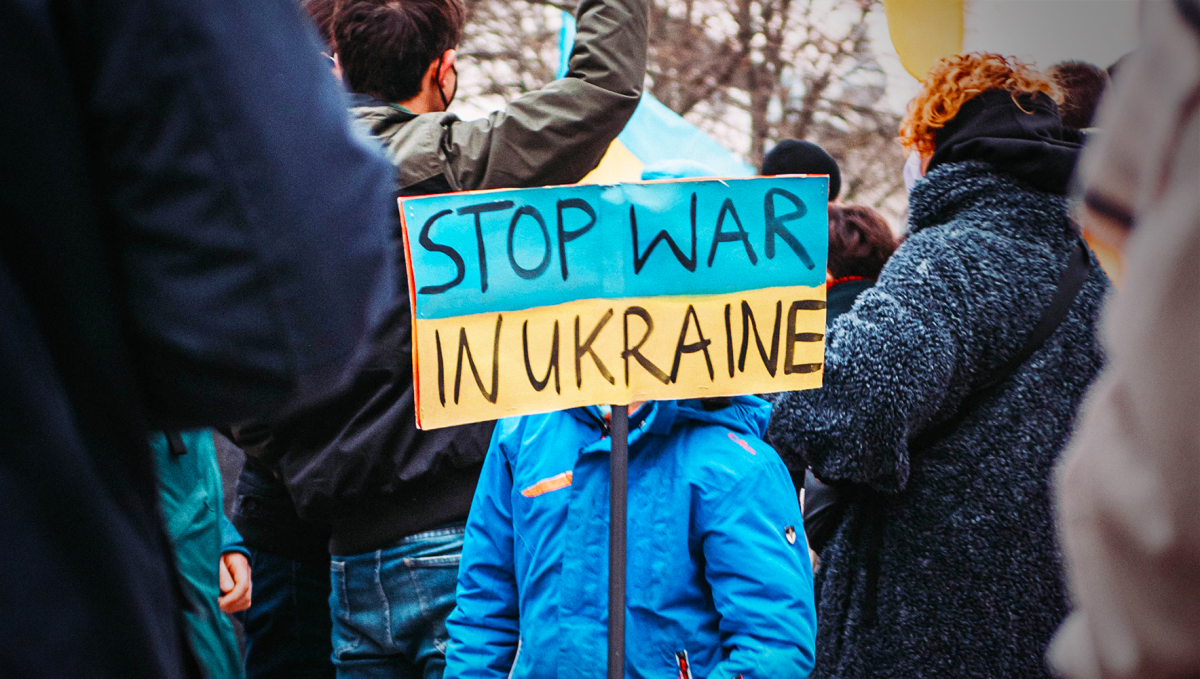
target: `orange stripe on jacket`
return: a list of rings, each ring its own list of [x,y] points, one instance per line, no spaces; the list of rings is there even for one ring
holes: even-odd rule
[[[572,484],[573,471],[567,471],[542,480],[522,490],[521,494],[526,497],[532,498],[553,491],[568,487]]]

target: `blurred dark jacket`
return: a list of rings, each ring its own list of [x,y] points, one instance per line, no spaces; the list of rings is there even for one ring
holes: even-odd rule
[[[236,495],[231,514],[231,520],[250,549],[264,551],[296,561],[328,563],[330,528],[326,525],[312,523],[299,518],[287,488],[272,467],[257,457],[248,455],[237,479]]]
[[[207,0],[147,0],[142,2],[17,0],[0,6],[0,339],[0,677],[181,677],[194,670],[181,636],[178,580],[172,574],[147,436],[149,429],[205,425],[291,410],[317,401],[344,385],[360,359],[363,338],[393,302],[395,270],[386,255],[387,233],[394,225],[390,167],[351,134],[345,120],[345,101],[318,56],[319,46],[291,0],[226,3]]]
[[[489,422],[425,431],[416,429],[411,346],[411,311],[405,299],[377,330],[367,362],[344,397],[270,426],[240,427],[233,432],[240,446],[278,472],[302,520],[331,526],[330,551],[339,556],[378,550],[404,537],[466,519],[494,424]],[[577,11],[578,30],[567,76],[518,99],[484,119],[463,122],[451,113],[412,114],[399,106],[356,94],[352,112],[364,128],[382,144],[395,166],[395,188],[400,197],[457,191],[575,183],[593,169],[631,116],[640,97],[646,58],[646,0],[583,0]],[[393,256],[403,264],[403,245],[397,238]]]

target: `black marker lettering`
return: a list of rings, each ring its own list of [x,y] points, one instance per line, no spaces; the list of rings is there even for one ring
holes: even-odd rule
[[[614,315],[614,311],[610,308],[603,316],[591,332],[584,343],[580,345],[580,320],[578,316],[575,317],[575,336],[574,359],[577,382],[577,388],[581,388],[582,382],[581,359],[586,354],[590,354],[597,368],[605,379],[611,384],[615,384],[615,379],[603,363],[592,347],[601,330]]]
[[[442,347],[440,339],[440,333],[435,329],[435,337],[437,364],[438,390],[440,404],[444,407],[446,403],[445,393],[444,365]]]
[[[724,311],[725,329],[727,353],[728,372],[730,378],[734,378],[735,372],[734,353],[733,346],[731,322],[731,304],[726,303]]]
[[[752,265],[756,265],[757,257],[751,245],[749,235],[744,229],[731,198],[726,198],[721,207],[717,220],[713,239],[707,264],[711,268],[714,262],[718,245],[723,242],[741,241]],[[731,215],[737,227],[737,233],[725,232],[721,230],[727,214]]]
[[[821,303],[819,307],[810,300],[804,301],[794,301],[789,307],[785,348],[784,375],[815,372],[821,368],[821,363],[795,365],[794,360],[794,351],[796,342],[812,342],[819,341],[823,338],[823,334],[817,333],[796,333],[796,315],[799,310],[811,310],[823,308],[825,304]]]
[[[566,250],[566,244],[581,237],[593,228],[597,221],[597,215],[594,209],[584,200],[579,198],[569,198],[557,202],[557,224],[559,251],[562,278],[565,282],[568,278],[568,268]],[[586,226],[573,230],[566,230],[564,224],[564,211],[571,208],[582,210],[589,216],[590,220]]]
[[[514,205],[512,201],[496,201],[466,207],[458,209],[457,215],[469,214],[474,216],[474,226],[477,239],[477,245],[480,273],[481,292],[486,292],[488,287],[487,274],[487,262],[481,223],[481,214],[509,209]]]
[[[528,341],[528,319],[523,324],[522,336],[525,366],[528,378],[535,391],[542,392],[546,387],[553,372],[556,393],[561,395],[559,352],[559,323],[556,319],[553,326],[552,346],[548,366],[545,377],[540,380],[535,378],[531,365]]]
[[[694,272],[696,268],[697,256],[697,243],[696,232],[697,194],[693,193],[691,199],[691,253],[690,258],[684,256],[682,251],[665,229],[658,232],[648,245],[644,253],[639,254],[639,238],[635,206],[630,205],[630,219],[635,267],[634,271],[635,275],[639,273],[659,243],[665,241],[679,263],[690,272]]]
[[[421,229],[419,236],[419,244],[428,251],[441,253],[451,258],[456,268],[456,274],[454,279],[447,284],[427,286],[420,288],[418,294],[440,294],[460,284],[465,279],[465,264],[459,253],[451,247],[433,242],[429,234],[434,223],[442,217],[452,214],[452,210],[443,210],[429,218]]]
[[[523,279],[530,280],[538,278],[548,267],[550,263],[552,246],[548,229],[539,211],[531,206],[522,206],[515,213],[510,222],[507,237],[507,252],[510,263],[515,273]],[[544,241],[544,253],[542,259],[538,265],[532,269],[526,269],[517,263],[514,250],[515,230],[521,218],[526,215],[533,217],[540,228]]]
[[[748,350],[750,329],[752,326],[758,351],[762,360],[770,375],[775,378],[777,368],[781,320],[782,320],[782,301],[777,302],[776,306],[774,326],[771,342],[771,350],[768,354],[761,340],[756,321],[750,306],[746,301],[741,301],[743,329],[741,347],[738,367],[740,372],[745,372],[745,366]]]
[[[704,338],[694,306],[690,304],[686,311],[676,348],[669,382],[676,383],[683,354],[702,351],[706,362],[711,382],[715,377],[712,363],[708,348],[711,340]],[[687,333],[693,318],[696,326],[699,341],[694,343],[686,343]]]
[[[795,195],[784,190],[776,188],[768,191],[764,199],[764,212],[766,225],[764,249],[767,259],[773,259],[775,255],[775,236],[777,235],[787,243],[799,258],[804,266],[810,270],[815,269],[815,264],[803,246],[798,240],[785,226],[787,222],[799,219],[806,215],[807,209],[804,203]],[[782,215],[776,216],[774,196],[781,196],[791,201],[796,207],[795,211]]]
[[[653,321],[648,311],[639,306],[631,306],[625,310],[623,319],[624,327],[624,349],[622,353],[625,369],[625,384],[629,387],[630,381],[629,359],[632,357],[653,376],[661,382],[665,384],[669,383],[670,377],[648,359],[642,355],[641,348],[645,345],[653,331],[654,327]],[[629,347],[629,319],[630,315],[640,317],[646,326],[644,334],[635,346]]]
[[[456,373],[454,389],[454,403],[459,404],[464,352],[467,357],[470,369],[481,393],[488,402],[495,404],[498,400],[500,335],[502,320],[502,315],[498,315],[495,330],[493,353],[492,379],[491,390],[486,389],[481,378],[469,346],[465,328],[460,328]]]

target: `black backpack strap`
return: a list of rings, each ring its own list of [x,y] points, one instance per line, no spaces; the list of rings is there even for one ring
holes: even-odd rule
[[[1060,276],[1055,293],[1045,308],[1042,316],[1034,327],[1021,350],[978,391],[992,390],[1023,364],[1037,351],[1062,323],[1087,279],[1090,268],[1090,261],[1087,248],[1082,239],[1078,238],[1066,267]]]
[[[164,432],[168,445],[168,449],[173,456],[181,456],[187,454],[187,449],[183,441],[179,431],[173,430],[167,430]]]
[[[1037,351],[1062,323],[1086,281],[1091,267],[1088,249],[1082,238],[1078,236],[1066,266],[1057,283],[1055,292],[1024,344],[1005,364],[995,370],[988,381],[976,388],[962,401],[953,417],[924,431],[912,441],[909,448],[921,448],[952,433],[978,406],[995,392],[997,388]]]

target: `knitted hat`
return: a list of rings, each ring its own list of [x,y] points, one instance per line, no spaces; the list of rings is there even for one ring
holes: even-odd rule
[[[840,192],[840,171],[836,161],[822,148],[811,142],[793,139],[787,139],[779,142],[766,156],[763,163],[762,174],[768,176],[788,174],[829,174],[829,201],[835,200]]]

